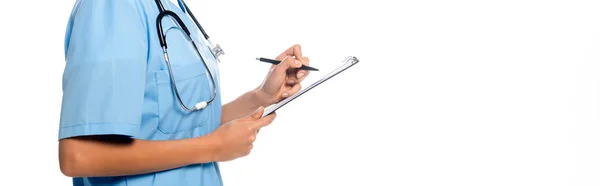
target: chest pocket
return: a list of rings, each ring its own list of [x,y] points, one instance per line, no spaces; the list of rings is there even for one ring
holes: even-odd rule
[[[163,23],[168,49],[167,49],[172,69],[172,74],[176,85],[177,91],[183,104],[188,108],[193,108],[196,103],[203,101],[209,101],[213,95],[214,88],[206,68],[202,60],[194,48],[181,28],[170,19],[164,18]],[[163,70],[158,71],[155,75],[157,86],[159,121],[158,128],[162,133],[169,134],[184,131],[189,131],[204,126],[209,120],[213,111],[210,106],[197,111],[186,111],[180,104],[175,93],[166,63],[161,57],[160,61]],[[195,32],[192,28],[193,36],[197,37]],[[197,42],[198,38],[193,38]],[[179,15],[183,18],[186,16]],[[185,23],[189,26],[191,24]],[[160,55],[162,58],[162,51]]]
[[[158,129],[164,133],[172,133],[191,130],[195,128],[202,127],[207,120],[211,111],[209,107],[196,111],[191,112],[184,109],[180,104],[177,98],[171,82],[168,69],[156,72],[159,118]],[[200,61],[195,63],[191,63],[181,66],[172,67],[174,77],[179,95],[183,104],[189,108],[193,108],[196,103],[203,101],[209,101],[211,97],[212,84],[205,69]]]

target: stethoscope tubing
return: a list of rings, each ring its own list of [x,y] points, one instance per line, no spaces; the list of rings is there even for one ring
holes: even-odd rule
[[[191,35],[191,33],[187,27],[177,14],[169,10],[165,10],[165,9],[160,0],[155,0],[160,12],[157,18],[157,32],[160,44],[163,51],[163,55],[169,71],[169,74],[174,92],[179,103],[181,107],[190,112],[202,109],[212,102],[216,98],[217,94],[217,90],[215,81],[213,76],[208,66],[204,57],[200,52],[198,47],[196,43]],[[204,66],[208,72],[213,86],[213,94],[209,101],[203,101],[198,103],[192,108],[188,108],[183,102],[178,91],[174,77],[167,50],[168,48],[166,37],[163,30],[162,23],[162,19],[167,16],[171,17],[186,34],[187,38],[192,44],[198,56],[200,56],[203,62]],[[187,13],[188,12],[194,21],[196,25],[202,33],[207,40],[208,36],[202,28],[185,3],[184,1],[183,3]],[[210,52],[214,52],[209,49]],[[217,56],[213,54],[215,57]]]

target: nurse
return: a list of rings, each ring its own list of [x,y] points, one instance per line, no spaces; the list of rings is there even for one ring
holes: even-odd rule
[[[194,103],[214,99],[205,108],[195,111],[187,111],[180,105],[172,85],[168,68],[157,36],[156,21],[159,10],[153,0],[78,0],[73,8],[67,27],[65,42],[66,65],[63,76],[63,95],[59,134],[59,154],[60,168],[63,174],[73,178],[73,185],[150,186],[222,186],[218,162],[230,161],[248,155],[251,151],[259,129],[272,123],[277,114],[261,118],[264,107],[275,103],[299,91],[301,81],[308,75],[308,71],[296,70],[303,64],[308,64],[308,58],[303,57],[300,46],[295,45],[282,52],[277,58],[283,63],[272,66],[264,81],[257,84],[256,88],[245,93],[229,103],[221,104],[219,75],[217,61],[207,48],[208,44],[188,14],[182,1],[174,3],[167,0],[161,1],[165,8],[176,13],[188,27],[205,60],[199,56],[186,38],[183,31],[170,19],[164,19],[163,27],[168,44],[168,50],[172,72],[182,103],[188,107],[194,107]]]

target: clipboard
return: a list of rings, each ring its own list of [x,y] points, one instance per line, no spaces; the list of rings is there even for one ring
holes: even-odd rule
[[[360,61],[354,56],[348,56],[347,58],[343,60],[343,64],[328,74],[324,76],[319,80],[315,82],[309,86],[301,90],[297,93],[277,103],[267,107],[264,111],[262,117],[264,117],[273,113],[288,103],[312,89],[314,88],[333,77],[358,63]]]

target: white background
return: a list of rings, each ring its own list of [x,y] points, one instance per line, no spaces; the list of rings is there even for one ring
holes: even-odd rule
[[[475,186],[510,185],[577,186],[600,185],[600,20],[600,2],[568,0],[440,1],[387,1],[259,0],[245,1],[223,0],[188,0],[191,7],[212,38],[223,46],[226,53],[221,64],[224,102],[258,85],[266,72],[267,64],[256,62],[254,57],[273,57],[295,43],[301,44],[312,65],[323,70],[312,74],[305,85],[335,67],[348,55],[358,56],[361,63],[299,98],[282,109],[274,124],[262,130],[251,156],[221,164],[225,185],[411,185],[446,185]],[[61,95],[61,76],[64,65],[63,44],[66,23],[74,0],[15,0],[2,2],[1,59],[0,123],[2,127],[0,165],[3,173],[2,182],[16,181],[20,185],[70,185],[70,179],[61,174],[58,167],[57,143]]]

